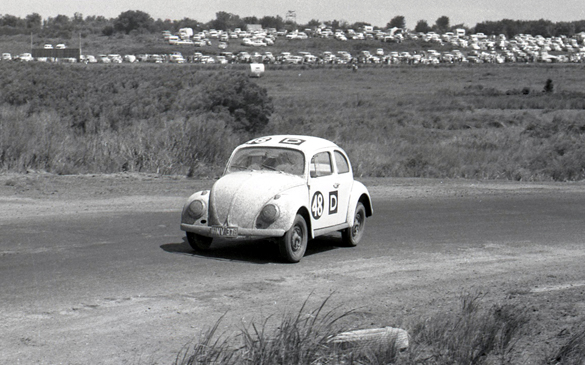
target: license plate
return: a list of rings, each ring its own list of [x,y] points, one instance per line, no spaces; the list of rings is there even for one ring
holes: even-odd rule
[[[238,227],[215,226],[214,226],[212,226],[211,229],[211,233],[213,236],[224,237],[237,237],[238,235]]]

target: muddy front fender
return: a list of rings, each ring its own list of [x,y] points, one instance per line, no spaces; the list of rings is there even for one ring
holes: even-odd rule
[[[277,206],[280,212],[279,218],[267,228],[284,230],[285,232],[291,229],[296,216],[299,211],[303,209],[307,210],[309,205],[308,202],[308,190],[306,186],[298,186],[275,195],[270,200],[266,202],[264,206],[271,204]]]
[[[209,194],[210,190],[204,190],[195,193],[190,196],[185,203],[182,210],[181,219],[181,224],[196,225],[206,225],[208,221]],[[199,200],[203,205],[203,213],[200,218],[195,219],[189,212],[189,208],[192,202]]]

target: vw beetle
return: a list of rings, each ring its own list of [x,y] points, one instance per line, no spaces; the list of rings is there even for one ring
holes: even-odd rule
[[[210,190],[197,192],[188,198],[182,210],[181,230],[186,231],[187,242],[196,251],[208,250],[214,238],[276,238],[282,258],[289,262],[298,262],[304,256],[309,239],[340,230],[342,243],[347,246],[356,246],[363,237],[367,217],[372,216],[373,210],[370,194],[363,184],[354,180],[351,165],[346,153],[334,143],[318,137],[290,135],[273,135],[254,139],[235,148],[220,179],[216,181]]]

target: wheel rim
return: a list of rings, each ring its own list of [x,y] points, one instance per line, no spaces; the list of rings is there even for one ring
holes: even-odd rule
[[[302,246],[303,236],[303,231],[301,227],[297,226],[295,226],[291,239],[291,248],[293,252],[299,251],[300,250]]]
[[[364,218],[363,215],[360,210],[360,212],[357,212],[354,220],[354,224],[352,228],[352,237],[357,237],[361,234],[363,223]]]

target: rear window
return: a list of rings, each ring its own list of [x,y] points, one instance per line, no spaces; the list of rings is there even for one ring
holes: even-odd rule
[[[338,151],[334,152],[335,156],[335,160],[338,173],[345,173],[349,172],[349,164],[347,160],[344,155],[340,152]]]

